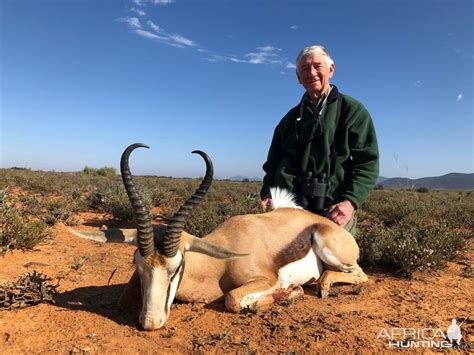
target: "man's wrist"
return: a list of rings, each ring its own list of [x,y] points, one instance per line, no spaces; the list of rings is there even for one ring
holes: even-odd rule
[[[344,200],[348,202],[349,202],[353,209],[356,210],[357,208],[357,207],[354,202],[348,199]]]

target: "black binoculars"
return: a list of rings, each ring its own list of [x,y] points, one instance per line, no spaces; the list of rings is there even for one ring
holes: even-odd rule
[[[325,204],[325,200],[329,183],[325,172],[314,178],[312,172],[306,171],[301,174],[301,177],[299,178],[298,197],[298,202],[300,206],[307,210],[314,212],[320,212],[324,210]]]

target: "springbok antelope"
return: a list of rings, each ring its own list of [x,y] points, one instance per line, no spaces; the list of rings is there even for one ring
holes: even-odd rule
[[[198,238],[183,231],[185,219],[190,210],[204,197],[212,182],[213,170],[212,162],[204,152],[194,151],[204,158],[206,165],[206,174],[198,189],[170,220],[169,224],[152,227],[149,210],[138,193],[132,178],[128,163],[131,152],[138,147],[149,147],[143,144],[133,144],[126,149],[121,158],[121,172],[123,181],[133,209],[138,230],[112,230],[90,233],[73,232],[83,237],[102,241],[120,238],[139,244],[134,259],[136,269],[119,301],[121,305],[139,302],[140,294],[136,291],[141,288],[142,306],[139,321],[144,330],[152,330],[162,327],[169,316],[170,306],[175,298],[183,301],[209,303],[224,299],[226,308],[235,313],[247,308],[258,309],[283,300],[293,299],[303,294],[302,285],[319,280],[319,287],[322,298],[327,295],[332,284],[338,282],[357,284],[367,281],[367,277],[357,263],[359,249],[352,235],[328,219],[301,209],[293,202],[292,195],[283,190],[272,189],[274,210],[266,213],[231,217],[204,238]]]

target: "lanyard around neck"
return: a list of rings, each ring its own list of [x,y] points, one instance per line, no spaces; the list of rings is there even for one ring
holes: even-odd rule
[[[331,89],[323,96],[322,100],[317,103],[314,108],[313,116],[313,120],[318,122],[320,130],[319,134],[317,136],[323,135],[323,127],[322,123],[321,118],[327,106],[327,102]],[[299,115],[295,121],[295,129],[296,137],[299,142],[307,143],[315,139],[314,130],[308,139],[303,139],[298,132],[298,127],[302,120],[304,112],[305,106],[305,102],[310,99],[306,91],[301,100],[300,104]]]

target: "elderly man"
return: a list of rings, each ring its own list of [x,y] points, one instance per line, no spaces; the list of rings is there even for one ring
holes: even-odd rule
[[[361,103],[349,96],[341,94],[335,86],[330,84],[335,68],[334,62],[325,48],[321,46],[310,46],[302,49],[296,60],[296,73],[299,82],[306,90],[299,104],[290,110],[276,127],[266,161],[263,166],[265,173],[261,192],[262,208],[267,209],[271,206],[269,187],[276,186],[288,189],[296,194],[300,203],[304,208],[327,217],[354,234],[356,221],[354,211],[362,205],[375,185],[378,174],[379,165],[378,160],[379,156],[375,130],[370,115]]]

